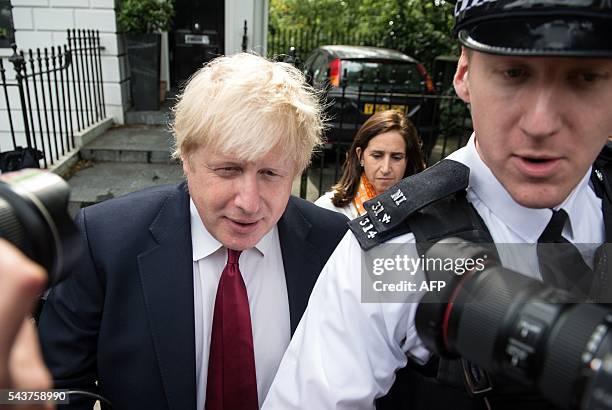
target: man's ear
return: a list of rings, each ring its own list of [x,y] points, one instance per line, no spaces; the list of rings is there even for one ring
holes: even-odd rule
[[[182,166],[183,170],[185,176],[188,176],[190,171],[189,162],[189,158],[182,154],[181,157]]]
[[[458,63],[455,75],[454,74],[453,84],[457,95],[466,103],[470,103],[469,82],[468,74],[469,62],[469,58],[467,55],[468,51],[463,47]]]

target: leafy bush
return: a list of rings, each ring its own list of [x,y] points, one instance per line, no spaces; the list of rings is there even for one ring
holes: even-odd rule
[[[173,0],[123,0],[120,10],[118,11],[117,18],[119,29],[124,32],[143,33],[149,33],[161,31],[165,31],[169,29],[174,15],[174,9]]]

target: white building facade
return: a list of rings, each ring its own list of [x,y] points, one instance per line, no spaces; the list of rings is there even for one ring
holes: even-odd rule
[[[101,56],[101,68],[106,116],[111,117],[116,124],[123,124],[125,120],[125,112],[130,109],[130,96],[128,60],[122,34],[118,33],[116,11],[120,5],[120,0],[10,0],[15,42],[18,50],[36,49],[67,44],[67,29],[77,29],[98,30],[100,34]],[[206,18],[218,20],[217,27],[222,29],[223,47],[219,50],[221,54],[230,54],[240,51],[242,46],[245,20],[247,27],[247,48],[265,56],[266,46],[268,0],[216,0],[224,3],[218,7],[217,16],[208,14]],[[162,46],[162,56],[161,75],[170,85],[171,81],[173,46],[173,33],[165,34]],[[23,121],[19,120],[20,114],[13,112],[19,105],[19,95],[14,87],[7,89],[18,143],[23,145]],[[11,137],[9,132],[7,107],[4,98],[0,98],[0,151],[6,150]],[[176,0],[177,15],[188,15],[191,8],[197,8],[199,3],[204,4],[204,0]],[[0,57],[3,61],[8,82],[14,80],[14,71],[7,58],[12,54],[11,48],[0,48]]]

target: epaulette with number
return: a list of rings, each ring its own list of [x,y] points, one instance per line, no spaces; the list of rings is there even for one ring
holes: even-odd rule
[[[469,181],[469,168],[458,162],[451,160],[443,160],[422,172],[406,178],[390,188],[382,194],[364,203],[365,214],[349,222],[349,227],[358,240],[363,250],[368,250],[394,237],[410,232],[410,228],[404,222],[410,215],[432,203],[467,188]]]

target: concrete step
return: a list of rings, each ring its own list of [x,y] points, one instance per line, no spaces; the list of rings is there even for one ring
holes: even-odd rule
[[[182,168],[179,164],[153,164],[118,162],[90,163],[90,167],[85,167],[75,172],[68,181],[71,188],[71,193],[69,205],[69,211],[72,216],[81,208],[108,199],[116,197],[151,186],[180,182],[184,179]]]
[[[158,125],[167,125],[170,120],[170,113],[165,111],[128,111],[125,115],[125,124],[135,124]]]
[[[139,125],[137,126],[123,126],[115,127],[85,146],[81,148],[80,155],[82,159],[100,162],[126,162],[149,163],[164,163],[169,164],[174,162],[170,157],[173,142],[171,133],[166,126],[149,126]]]
[[[175,91],[170,91],[167,97],[161,105],[159,110],[155,111],[138,111],[130,110],[125,113],[125,124],[165,125],[169,124],[172,115],[171,108],[175,103]]]

